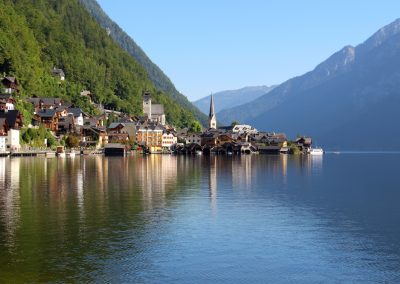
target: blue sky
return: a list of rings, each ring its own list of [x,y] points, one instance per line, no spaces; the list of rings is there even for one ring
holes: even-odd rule
[[[349,44],[354,45],[361,43],[380,28],[400,17],[400,1],[329,1],[306,0],[302,1],[232,0],[204,0],[200,1],[170,0],[97,0],[108,15],[125,30],[146,53],[167,75],[179,90],[192,101],[214,92],[248,86],[278,84],[309,71],[336,51]]]

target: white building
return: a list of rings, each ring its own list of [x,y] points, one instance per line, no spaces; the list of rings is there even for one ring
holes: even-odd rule
[[[146,92],[143,95],[143,112],[146,117],[151,121],[156,122],[162,125],[166,125],[166,120],[164,110],[164,106],[161,104],[152,104],[151,98],[151,94]]]
[[[174,134],[165,132],[162,136],[162,148],[165,149],[170,150],[172,146],[176,144],[177,142],[177,138]]]
[[[242,124],[243,125],[235,125],[232,130],[233,133],[244,134],[254,134],[258,133],[258,130],[254,128],[250,125],[246,125]]]
[[[5,152],[7,149],[6,140],[7,142],[7,136],[0,136],[0,152]]]
[[[20,131],[18,130],[13,129],[9,129],[7,138],[6,145],[7,149],[14,150],[19,150],[20,148]]]

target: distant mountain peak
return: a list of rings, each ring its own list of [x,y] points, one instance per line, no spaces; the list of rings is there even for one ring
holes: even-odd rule
[[[350,45],[347,45],[337,52],[332,55],[326,60],[318,65],[317,66],[314,71],[314,77],[317,76],[316,78],[319,80],[325,77],[329,77],[348,70],[352,65],[355,59],[356,55],[356,48]]]
[[[369,38],[362,44],[360,46],[360,50],[367,52],[368,51],[380,45],[390,38],[396,35],[400,34],[400,18],[398,19],[397,19],[393,22],[385,26],[380,29]]]

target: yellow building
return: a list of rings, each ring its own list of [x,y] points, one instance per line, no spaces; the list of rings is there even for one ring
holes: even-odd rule
[[[138,144],[148,148],[151,153],[161,152],[162,150],[162,142],[163,130],[160,126],[153,124],[144,124],[142,125],[138,125],[136,131],[136,141]]]

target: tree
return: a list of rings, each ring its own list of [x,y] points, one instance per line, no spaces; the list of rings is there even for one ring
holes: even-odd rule
[[[202,131],[202,127],[200,123],[197,121],[193,121],[190,126],[189,128],[189,132],[200,132]]]
[[[233,127],[240,124],[240,122],[235,120],[235,121],[232,122],[231,125]]]
[[[68,136],[65,142],[67,147],[72,148],[80,147],[79,146],[79,138],[75,135],[68,135]]]

